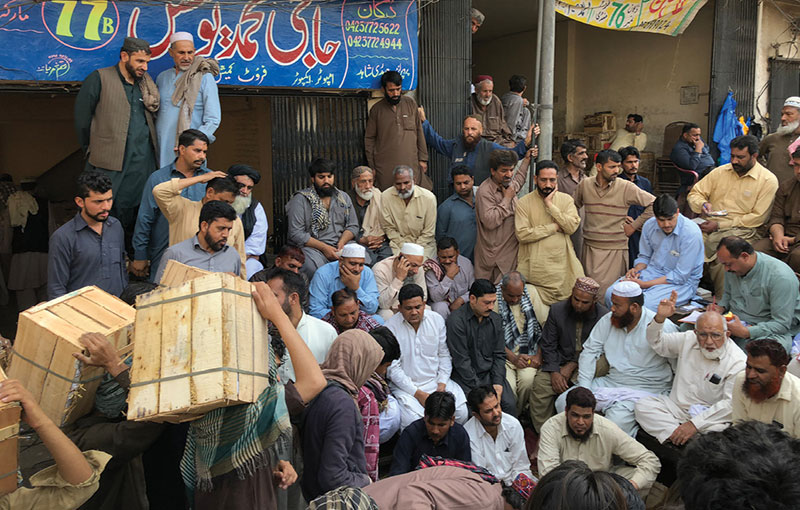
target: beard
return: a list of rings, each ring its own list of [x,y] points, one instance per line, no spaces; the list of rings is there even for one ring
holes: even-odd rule
[[[127,61],[124,65],[128,73],[136,83],[137,82],[143,77],[138,76],[137,72],[136,71]]]
[[[486,107],[487,106],[491,103],[492,99],[492,97],[485,99],[480,96],[478,96],[477,99],[478,103],[482,106]]]
[[[785,126],[781,126],[775,131],[779,135],[786,135],[793,134],[800,126],[800,120],[788,124]]]
[[[542,197],[546,197],[553,193],[555,190],[555,188],[537,188],[538,191]]]
[[[355,193],[356,191],[357,196],[366,201],[371,201],[373,197],[374,193],[373,188],[368,191],[362,191],[358,188],[355,188]]]
[[[333,186],[327,187],[319,187],[315,184],[314,183],[314,188],[319,197],[328,197],[332,196],[334,192],[334,188]]]
[[[403,95],[399,95],[395,98],[390,97],[388,94],[384,94],[385,99],[389,102],[390,105],[395,106],[401,101]]]
[[[594,308],[594,305],[588,310],[584,312],[579,312],[575,310],[570,300],[568,300],[567,305],[567,313],[569,317],[575,320],[579,320],[583,321],[588,316],[590,311]]]
[[[231,204],[235,211],[240,216],[249,208],[252,202],[252,195],[246,197],[241,195],[237,195],[234,200],[233,204]]]
[[[620,317],[616,317],[612,315],[611,319],[611,325],[619,329],[623,329],[628,327],[633,323],[635,318],[629,309],[625,314]]]
[[[208,232],[204,236],[204,240],[212,251],[217,252],[223,249],[226,243],[226,240],[222,240],[215,242]]]
[[[701,352],[706,359],[711,360],[717,360],[721,358],[724,353],[726,348],[726,344],[724,344],[718,348],[711,351],[701,347]]]
[[[747,396],[756,403],[760,403],[777,394],[780,389],[782,381],[782,377],[774,377],[770,382],[765,385],[758,383],[751,383],[746,378],[742,385],[742,389]]]
[[[584,434],[579,435],[574,432],[568,424],[567,429],[570,436],[575,439],[581,442],[586,442],[591,436],[593,429],[593,425],[588,428]]]
[[[412,185],[410,189],[404,193],[398,192],[398,196],[402,199],[409,199],[412,195],[414,191],[414,186]]]
[[[101,223],[106,221],[110,215],[110,213],[102,212],[95,215],[92,215],[87,212],[86,215],[93,220]],[[101,217],[102,214],[105,214],[105,216]]]
[[[463,137],[463,139],[464,145],[467,150],[471,150],[477,146],[480,141],[481,137],[479,136],[475,136],[474,138],[470,139],[466,137]]]

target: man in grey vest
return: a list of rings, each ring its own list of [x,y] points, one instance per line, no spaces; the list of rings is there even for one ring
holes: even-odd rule
[[[141,39],[127,37],[120,51],[120,61],[115,65],[93,71],[84,81],[76,99],[74,118],[78,139],[87,156],[86,170],[95,169],[104,173],[111,179],[115,198],[111,215],[119,219],[126,233],[126,240],[130,240],[136,219],[136,212],[140,202],[144,185],[150,174],[157,169],[155,148],[157,142],[153,117],[159,106],[159,95],[156,85],[147,72],[148,64],[151,54],[149,43]]]

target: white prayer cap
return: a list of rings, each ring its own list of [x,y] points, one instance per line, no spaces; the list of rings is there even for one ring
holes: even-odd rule
[[[791,96],[786,99],[783,106],[789,106],[800,109],[800,97],[796,96]]]
[[[366,254],[365,247],[357,243],[349,243],[344,246],[341,253],[341,257],[348,258],[366,258]]]
[[[401,247],[401,254],[405,255],[414,256],[424,256],[424,248],[420,245],[413,243],[404,243]]]
[[[621,297],[630,298],[638,296],[642,294],[642,290],[638,284],[632,281],[618,281],[612,288],[612,294]]]
[[[188,41],[193,43],[193,36],[188,32],[183,31],[181,32],[175,32],[170,38],[170,44],[174,44],[175,42],[182,41]]]

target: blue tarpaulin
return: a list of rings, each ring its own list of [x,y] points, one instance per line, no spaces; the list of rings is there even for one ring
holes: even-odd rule
[[[717,145],[720,155],[717,162],[721,165],[726,164],[730,162],[730,143],[735,137],[743,135],[742,126],[737,117],[736,112],[737,103],[735,99],[732,91],[729,91],[718,116],[713,135],[713,140]]]

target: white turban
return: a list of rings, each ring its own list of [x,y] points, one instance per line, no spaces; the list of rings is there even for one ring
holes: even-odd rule
[[[424,248],[420,245],[413,243],[404,243],[401,247],[401,254],[405,255],[414,256],[424,256]]]
[[[170,44],[174,44],[175,42],[182,41],[188,41],[194,44],[193,37],[189,32],[182,31],[184,32],[175,32],[170,38]]]
[[[365,247],[357,243],[349,243],[344,246],[341,253],[341,257],[348,258],[366,258],[366,254]]]
[[[800,97],[796,96],[791,96],[786,99],[783,106],[790,106],[795,108],[800,109]]]
[[[642,294],[642,290],[638,284],[632,281],[618,281],[612,288],[612,294],[621,297],[630,298],[638,296]]]

